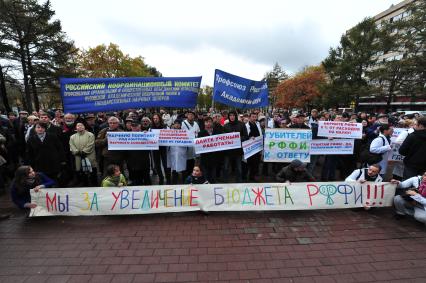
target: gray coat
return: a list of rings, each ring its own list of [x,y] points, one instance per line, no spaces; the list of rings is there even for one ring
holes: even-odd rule
[[[79,155],[75,155],[79,152],[85,153],[91,164],[92,168],[97,168],[96,158],[95,151],[95,137],[90,131],[86,131],[82,134],[78,133],[74,134],[70,137],[70,152],[74,155],[75,159],[75,166],[76,171],[80,171],[81,167],[81,158]]]

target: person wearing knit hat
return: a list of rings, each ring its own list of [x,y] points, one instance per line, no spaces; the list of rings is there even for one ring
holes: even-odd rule
[[[306,169],[306,164],[301,161],[297,159],[294,159],[290,164],[283,168],[281,170],[276,176],[276,180],[280,182],[285,182],[289,183],[296,182],[308,182],[313,181],[315,180],[311,173],[309,173]]]

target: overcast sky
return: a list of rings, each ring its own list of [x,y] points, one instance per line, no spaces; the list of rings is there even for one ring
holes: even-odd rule
[[[51,0],[53,9],[62,23],[63,29],[78,47],[87,48],[112,42],[118,44],[122,51],[133,56],[143,55],[146,63],[156,67],[165,76],[203,76],[202,84],[213,85],[214,69],[220,69],[249,79],[260,80],[276,61],[289,73],[298,72],[303,66],[318,64],[327,56],[329,48],[338,45],[341,35],[366,17],[371,17],[389,8],[391,4],[398,4],[401,0],[267,0],[258,1],[244,0],[166,0],[75,0],[71,1]]]

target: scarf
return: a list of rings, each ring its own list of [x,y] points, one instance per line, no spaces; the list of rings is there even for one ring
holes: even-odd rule
[[[111,182],[114,183],[115,186],[118,186],[120,179],[121,176],[111,176],[110,179]]]
[[[27,177],[25,181],[25,183],[29,185],[33,185],[35,182],[35,177]]]
[[[44,134],[37,134],[37,135],[41,142],[43,142],[46,136],[46,133],[42,133]]]
[[[419,183],[419,187],[418,189],[420,194],[424,197],[426,197],[426,183],[425,181],[421,181],[420,185]]]

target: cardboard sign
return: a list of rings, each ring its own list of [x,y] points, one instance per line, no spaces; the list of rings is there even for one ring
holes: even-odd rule
[[[264,152],[264,162],[290,162],[295,159],[298,159],[303,162],[310,162],[309,145],[310,141],[312,138],[312,134],[311,130],[283,129],[266,129],[265,133]]]
[[[333,140],[323,139],[320,140],[312,140],[310,143],[310,154],[313,155],[349,155],[353,154],[354,146],[354,139],[335,139]]]
[[[159,150],[159,132],[107,132],[108,146],[108,150]]]
[[[195,139],[194,148],[195,146],[195,153],[198,154],[210,152],[230,150],[231,149],[241,148],[240,132],[234,132],[232,133],[222,134],[199,138]]]
[[[331,137],[351,139],[362,139],[362,129],[363,131],[362,123],[339,122],[335,121],[318,121],[318,136],[325,137]]]
[[[263,137],[261,136],[257,137],[253,138],[255,139],[250,139],[242,143],[242,147],[244,152],[244,159],[248,160],[247,159],[257,153],[263,150]]]
[[[159,146],[180,146],[184,147],[193,146],[195,137],[193,132],[188,131],[184,129],[153,129],[152,132],[158,131],[159,133]]]

